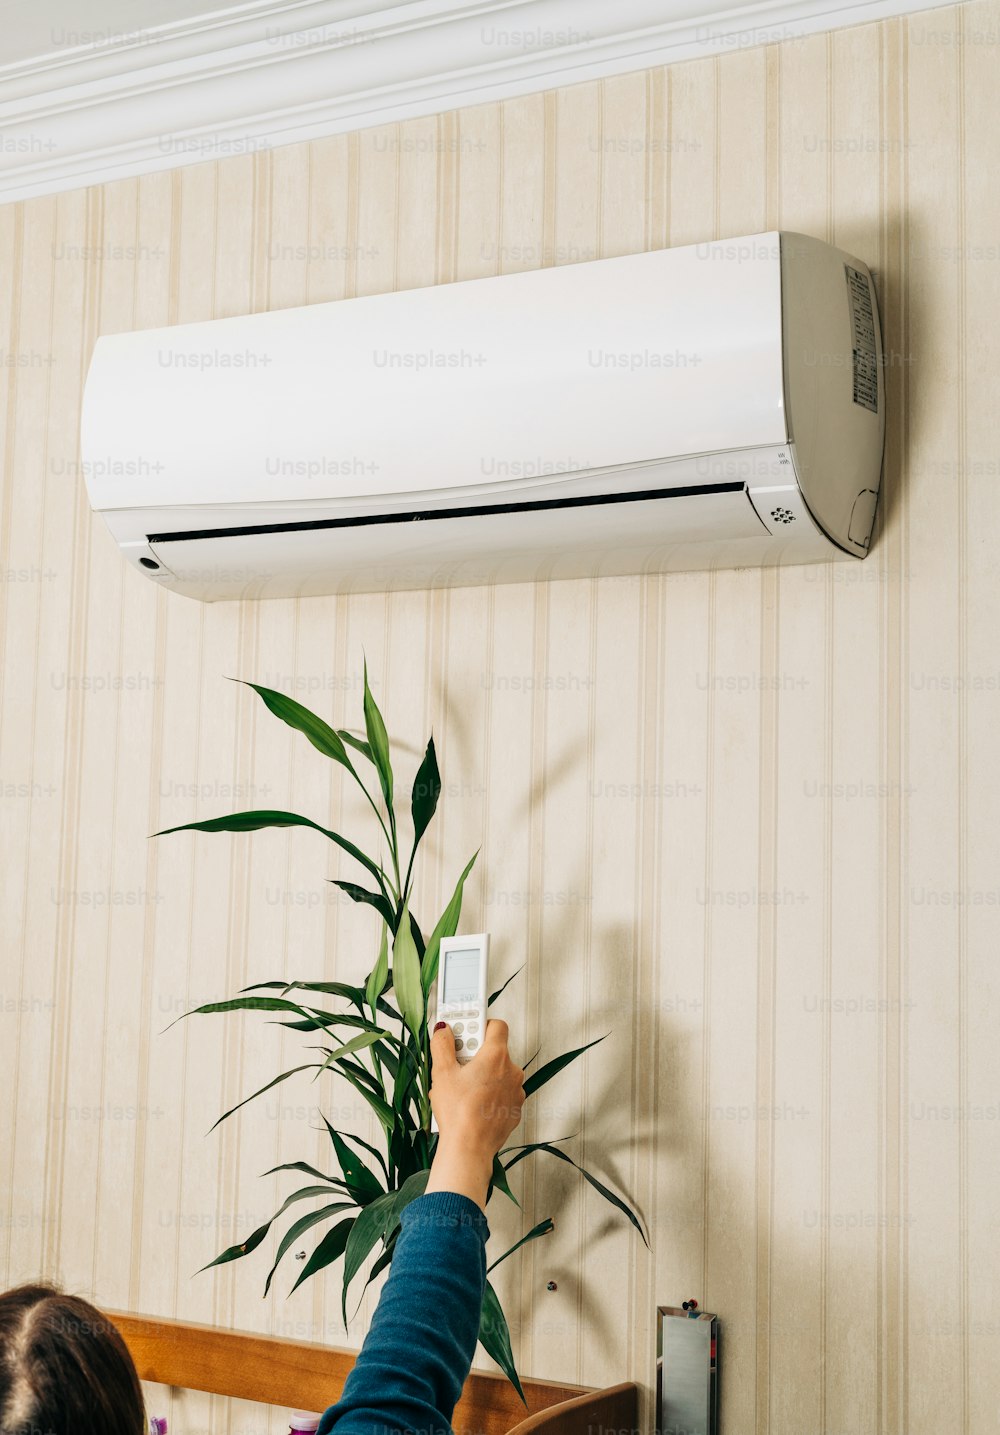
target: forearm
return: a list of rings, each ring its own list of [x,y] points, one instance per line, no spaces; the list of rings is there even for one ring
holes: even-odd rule
[[[485,1280],[485,1242],[489,1231],[479,1200],[450,1186],[431,1191],[429,1182],[427,1194],[414,1200],[402,1213],[402,1224],[389,1274],[365,1342],[347,1382],[341,1399],[324,1414],[319,1435],[394,1435],[405,1431],[428,1435],[449,1431],[453,1412],[471,1365],[477,1339]]]
[[[493,1156],[462,1134],[443,1134],[439,1136],[425,1193],[448,1192],[464,1195],[485,1211],[487,1194],[492,1172]]]

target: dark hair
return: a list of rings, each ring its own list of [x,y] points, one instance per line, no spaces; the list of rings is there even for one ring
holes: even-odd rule
[[[138,1374],[119,1331],[107,1317],[88,1302],[47,1285],[25,1285],[0,1295],[0,1435],[141,1435],[147,1425]]]

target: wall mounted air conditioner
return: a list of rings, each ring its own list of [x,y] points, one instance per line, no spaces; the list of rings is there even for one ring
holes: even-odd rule
[[[165,587],[202,599],[282,596],[857,559],[868,551],[880,479],[884,423],[883,371],[875,291],[866,264],[814,238],[773,232],[745,238],[100,338],[95,346],[83,404],[82,459],[92,505],[103,517],[128,562]]]

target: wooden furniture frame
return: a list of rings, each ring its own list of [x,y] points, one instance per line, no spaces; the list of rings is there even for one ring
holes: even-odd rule
[[[142,1380],[296,1409],[323,1410],[337,1399],[355,1359],[353,1351],[283,1338],[222,1330],[216,1327],[108,1311],[126,1342]],[[632,1435],[637,1429],[638,1387],[631,1382],[596,1391],[581,1387],[523,1379],[528,1414],[505,1377],[475,1371],[469,1377],[452,1421],[456,1435]]]

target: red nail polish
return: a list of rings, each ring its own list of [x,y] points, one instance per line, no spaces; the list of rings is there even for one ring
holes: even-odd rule
[[[440,1030],[446,1027],[447,1023],[443,1021],[438,1021],[433,1028],[435,1033]]]

